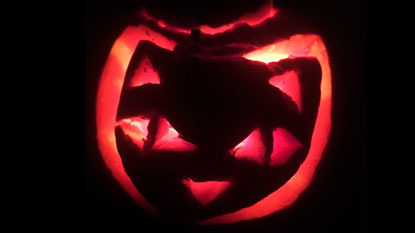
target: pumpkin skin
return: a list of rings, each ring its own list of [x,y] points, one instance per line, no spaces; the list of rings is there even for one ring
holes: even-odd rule
[[[235,26],[221,33],[204,32],[201,26],[201,40],[189,38],[190,32],[183,32],[149,22],[148,24],[128,27],[115,43],[102,75],[97,100],[97,117],[98,143],[105,162],[121,185],[139,205],[155,214],[161,213],[190,221],[198,221],[203,224],[234,222],[262,217],[291,205],[309,184],[327,142],[330,130],[331,92],[331,78],[327,55],[321,38],[306,31],[301,34],[302,28],[278,35],[272,36],[260,43],[242,36],[246,30],[247,25]],[[279,129],[284,129],[296,138],[302,147],[291,153],[287,161],[271,160],[275,139],[273,132],[284,131]],[[202,184],[207,181],[225,181],[231,184],[213,200],[206,204],[199,203],[188,189],[190,182]],[[157,139],[157,130],[166,119],[170,127],[183,136],[180,146],[154,149]],[[252,134],[265,144],[260,162],[244,154],[238,158],[235,148]],[[268,31],[280,23],[279,12],[258,25],[250,26],[250,30],[257,30],[259,37],[262,31]],[[145,137],[134,131],[137,125],[147,130]],[[143,63],[147,74],[139,73]],[[292,79],[298,79],[297,85],[290,85]],[[197,30],[192,35],[198,35]]]

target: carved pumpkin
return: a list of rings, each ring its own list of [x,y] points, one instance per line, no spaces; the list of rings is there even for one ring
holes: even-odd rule
[[[97,137],[100,151],[105,163],[114,177],[139,206],[156,215],[161,214],[179,219],[204,224],[229,223],[259,218],[289,207],[309,185],[328,141],[331,125],[331,74],[328,57],[322,38],[288,18],[270,2],[256,14],[245,15],[234,23],[215,28],[203,25],[194,30],[172,27],[166,22],[154,19],[145,11],[141,12],[142,24],[127,27],[114,43],[100,79],[96,107]]]

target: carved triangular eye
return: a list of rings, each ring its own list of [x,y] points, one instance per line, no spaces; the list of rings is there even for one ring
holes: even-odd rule
[[[296,151],[302,147],[302,144],[288,131],[282,128],[277,128],[277,129],[273,131],[273,151],[271,155],[270,164],[272,166],[285,164]]]
[[[250,160],[262,164],[265,162],[264,157],[266,149],[264,144],[263,141],[261,133],[259,129],[255,129],[255,130],[251,132],[249,136],[247,137],[241,142],[229,151],[231,154],[237,158]]]
[[[160,84],[160,79],[158,73],[154,70],[152,65],[150,61],[146,56],[141,62],[137,69],[136,69],[132,78],[130,82],[129,87],[135,87],[140,86],[146,84]]]
[[[269,84],[280,89],[280,90],[286,94],[291,97],[298,107],[298,108],[300,112],[302,108],[301,99],[301,88],[299,80],[298,75],[295,71],[288,71],[281,75],[275,76],[270,79],[269,80]]]
[[[180,135],[171,125],[166,119],[167,118],[160,118],[159,120],[157,133],[155,138],[155,142],[152,148],[153,150],[157,150],[180,151],[193,151],[197,149],[197,147],[193,144],[184,140],[180,137]]]
[[[124,133],[130,137],[137,146],[141,149],[143,149],[144,144],[147,139],[148,132],[147,128],[150,121],[151,120],[142,116],[137,116],[139,117],[133,117],[121,120],[117,125],[119,125],[122,129]]]

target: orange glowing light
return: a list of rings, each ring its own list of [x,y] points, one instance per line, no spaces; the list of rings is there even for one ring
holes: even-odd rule
[[[328,140],[331,128],[331,109],[332,105],[331,72],[329,60],[324,43],[318,35],[310,34],[304,35],[293,35],[285,40],[276,41],[257,50],[244,55],[245,58],[266,63],[273,62],[292,56],[304,57],[309,56],[317,58],[320,63],[322,70],[321,95],[317,117],[309,151],[305,160],[294,175],[281,187],[258,202],[252,205],[234,212],[210,218],[199,222],[201,224],[218,224],[231,223],[263,217],[288,207],[294,203],[302,192],[309,186]],[[120,125],[124,131],[139,144],[145,138],[147,121],[143,118],[129,118],[116,123],[116,115],[126,70],[133,53],[139,41],[148,40],[165,49],[172,51],[177,43],[142,25],[136,27],[130,26],[126,28],[115,42],[111,50],[101,75],[97,94],[96,111],[97,136],[98,146],[104,161],[113,176],[138,205],[154,214],[158,214],[159,210],[147,201],[134,185],[125,171],[116,145],[115,134],[115,126]],[[203,205],[208,203],[222,193],[229,185],[210,183],[196,182],[189,180],[183,182],[191,191],[195,197]],[[202,32],[210,34],[219,33],[235,26],[237,22],[246,22],[252,26],[276,14],[277,10],[273,9],[271,4],[271,11],[264,10],[258,17],[243,17],[238,21],[227,26],[212,29],[206,26],[200,26]],[[276,78],[272,78],[269,82],[282,90],[292,97],[295,102],[301,96],[289,90],[294,89],[296,84],[291,80],[294,75],[288,73]],[[142,85],[146,83],[161,83],[154,74],[150,64],[144,62],[142,71],[148,71],[146,78],[134,77],[130,85]],[[188,143],[178,137],[177,131],[169,129],[168,123],[165,129],[168,141],[180,142],[181,146],[174,145],[173,148],[180,148]],[[244,157],[242,152],[249,142],[244,142],[237,146],[238,156]],[[186,29],[176,29],[185,33],[191,33]],[[167,23],[161,22],[161,27],[169,27]],[[159,140],[165,140],[161,133]],[[187,148],[194,149],[193,145]],[[256,156],[254,161],[259,161]],[[296,103],[301,107],[301,103]],[[205,194],[210,192],[214,194]]]
[[[277,165],[281,165],[287,162],[291,155],[292,155],[302,146],[300,142],[288,131],[282,128],[277,128],[277,129],[273,131],[273,151],[271,155],[270,165],[272,166]]]
[[[274,1],[270,0],[265,4],[261,6],[259,10],[255,12],[250,14],[246,14],[242,16],[234,22],[229,24],[224,25],[220,27],[213,28],[207,25],[203,25],[198,28],[204,33],[207,34],[214,34],[221,33],[233,28],[234,27],[239,24],[245,23],[249,25],[250,26],[255,26],[266,20],[266,19],[274,17],[276,15],[277,11],[273,6],[273,2]]]
[[[160,79],[157,72],[154,70],[152,65],[147,57],[145,57],[140,64],[137,69],[136,69],[132,79],[131,80],[130,87],[135,87],[140,86],[146,84],[160,84]]]
[[[185,179],[182,181],[184,185],[186,185],[189,189],[194,197],[203,207],[214,200],[229,187],[231,183],[228,181],[212,181],[196,182],[189,178],[190,179]]]
[[[118,125],[123,129],[124,133],[130,137],[139,147],[141,149],[143,149],[144,144],[147,138],[148,133],[147,128],[150,120],[144,118],[140,116],[141,117],[133,117],[128,119],[124,119],[119,122]]]
[[[246,54],[242,56],[250,60],[259,61],[266,63],[279,61],[279,60],[291,57],[311,56],[312,52],[315,56],[322,51],[320,44],[324,46],[319,36],[310,34],[305,35],[299,34],[300,35],[295,35],[286,40],[278,41]],[[321,61],[326,58],[320,57]],[[312,51],[317,49],[319,51]],[[321,54],[318,56],[322,56]]]
[[[251,134],[240,143],[232,149],[231,149],[230,153],[234,155],[237,158],[251,160],[261,164],[264,164],[265,146],[263,143],[261,133],[259,129],[255,129],[255,130],[251,132]]]
[[[117,149],[115,136],[116,116],[122,87],[127,67],[134,51],[137,45],[140,40],[147,40],[152,41],[163,48],[173,51],[176,43],[155,32],[142,24],[137,27],[130,26],[126,28],[115,42],[111,50],[101,75],[97,96],[96,111],[97,139],[99,149],[106,165],[115,179],[119,182],[121,186],[133,199],[138,205],[154,214],[158,214],[159,210],[149,203],[144,197],[136,188],[128,176],[125,171],[119,154]]]
[[[284,185],[258,202],[252,205],[234,212],[210,218],[199,222],[204,225],[209,224],[219,224],[232,223],[254,219],[263,217],[288,207],[292,205],[303,191],[309,186],[314,175],[316,168],[320,161],[331,131],[331,92],[331,71],[329,63],[329,58],[324,44],[321,38],[317,35],[310,34],[308,35],[296,35],[292,36],[286,40],[276,42],[246,55],[244,57],[252,60],[261,61],[267,63],[292,56],[305,57],[309,56],[317,58],[320,63],[322,71],[322,79],[320,87],[321,91],[320,103],[318,111],[309,151],[306,158],[297,171]]]
[[[274,17],[277,13],[277,9],[273,8],[273,0],[268,0],[265,4],[260,7],[256,12],[243,15],[235,21],[231,23],[218,27],[211,27],[208,25],[202,25],[197,28],[201,30],[202,34],[203,33],[212,35],[224,32],[233,28],[237,25],[246,23],[250,26],[255,26],[261,23],[267,19]],[[173,27],[164,21],[156,19],[148,14],[148,13],[144,8],[141,12],[141,16],[149,20],[156,22],[160,28],[163,28],[171,31],[182,32],[180,33],[190,34],[191,30],[186,28]]]
[[[273,86],[278,88],[292,98],[292,99],[296,104],[299,110],[301,111],[302,107],[301,98],[301,91],[300,84],[297,73],[294,71],[290,71],[281,75],[275,76],[270,79],[269,82]]]
[[[157,150],[183,151],[193,151],[197,149],[197,147],[191,143],[185,141],[185,140],[181,139],[179,134],[171,125],[165,118],[160,118],[159,121],[159,126],[155,142],[152,149]]]

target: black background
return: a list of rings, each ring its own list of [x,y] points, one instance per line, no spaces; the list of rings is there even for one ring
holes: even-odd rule
[[[99,75],[113,43],[128,23],[128,19],[124,20],[122,16],[134,9],[147,3],[139,1],[102,1],[90,0],[86,2],[85,23],[85,166],[85,182],[84,229],[93,232],[123,232],[163,230],[170,232],[174,230],[210,232],[366,232],[366,226],[366,81],[366,1],[330,1],[326,0],[308,1],[275,1],[275,7],[289,9],[312,23],[325,41],[331,61],[333,84],[333,126],[331,138],[325,155],[312,184],[300,197],[294,205],[288,209],[262,219],[229,226],[203,227],[191,226],[172,226],[159,223],[135,205],[133,201],[127,196],[107,171],[96,146],[94,119],[95,97]],[[219,10],[232,12],[236,15],[238,11],[229,6],[217,7],[217,3],[207,3],[205,8],[187,3],[170,4],[177,8],[172,11],[179,11],[185,21],[187,16],[200,15],[202,22],[210,22],[216,17],[208,18],[209,14]],[[244,1],[239,1],[241,9],[250,5]],[[150,226],[152,230],[143,230]],[[150,6],[158,5],[152,2]],[[161,4],[163,1],[154,1]]]

